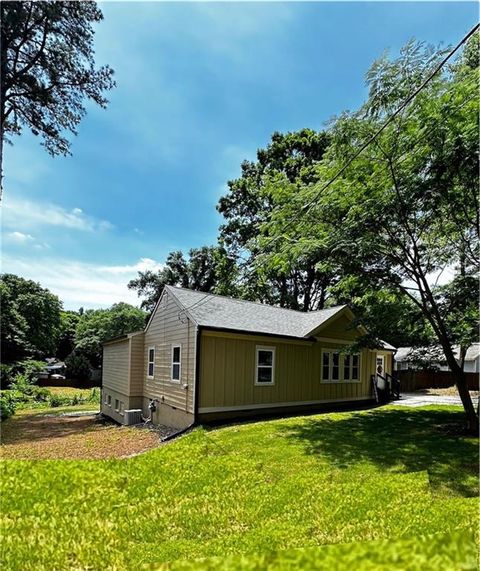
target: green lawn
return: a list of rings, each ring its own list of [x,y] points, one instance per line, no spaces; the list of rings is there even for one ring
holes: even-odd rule
[[[418,561],[438,563],[437,569],[470,569],[475,560],[472,532],[478,524],[478,440],[461,436],[458,429],[464,417],[458,407],[445,407],[412,409],[389,407],[369,411],[316,415],[238,425],[217,429],[199,429],[176,441],[132,459],[101,461],[2,461],[2,559],[7,569],[138,569],[143,563],[167,569],[222,569],[217,557],[226,558],[224,569],[295,569],[299,559],[304,569],[323,569],[320,561],[337,560],[339,569],[350,567],[357,569],[430,569]],[[369,566],[371,553],[377,553],[377,567]],[[193,565],[180,561],[214,557]],[[322,547],[328,544],[352,544]]]

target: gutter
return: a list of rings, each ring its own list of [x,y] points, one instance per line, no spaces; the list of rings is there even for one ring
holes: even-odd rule
[[[316,338],[312,336],[308,337],[300,337],[289,335],[270,333],[258,331],[253,331],[241,329],[242,330],[237,329],[220,327],[208,326],[198,326],[204,330],[209,331],[213,331],[229,333],[233,333],[243,335],[248,335],[270,337],[274,338],[291,340],[309,342],[307,343],[317,342]]]

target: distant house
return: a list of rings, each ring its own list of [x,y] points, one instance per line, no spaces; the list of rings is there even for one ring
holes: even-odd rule
[[[431,368],[440,371],[448,371],[450,370],[443,357],[440,347],[426,348],[399,347],[394,355],[394,367],[396,371],[405,370],[420,370],[426,368]],[[480,372],[480,343],[473,343],[467,350],[464,365],[464,372],[469,373],[476,373]],[[458,363],[459,361],[459,347],[455,346],[454,351]]]
[[[354,325],[354,317],[348,306],[339,306],[312,312],[301,312],[184,289],[166,286],[144,331],[134,332],[106,342],[103,349],[102,412],[120,422],[128,423],[126,409],[140,409],[156,423],[182,428],[196,422],[261,413],[312,409],[342,403],[364,403],[373,399],[371,376],[380,368],[385,373],[392,373],[394,348],[386,343],[377,350],[364,349],[354,354],[345,351],[363,332]]]

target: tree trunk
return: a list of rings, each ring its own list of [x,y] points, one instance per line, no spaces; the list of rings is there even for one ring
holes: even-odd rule
[[[442,343],[442,347],[449,367],[452,372],[455,382],[467,419],[467,429],[468,433],[475,434],[479,434],[479,422],[478,411],[476,412],[469,392],[466,378],[462,367],[460,367],[456,360],[452,349],[448,343]]]

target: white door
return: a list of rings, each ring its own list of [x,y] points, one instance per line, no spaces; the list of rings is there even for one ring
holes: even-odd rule
[[[385,378],[385,356],[383,355],[377,354],[376,359],[376,367],[375,371],[377,379],[377,387],[383,390],[386,388]]]

